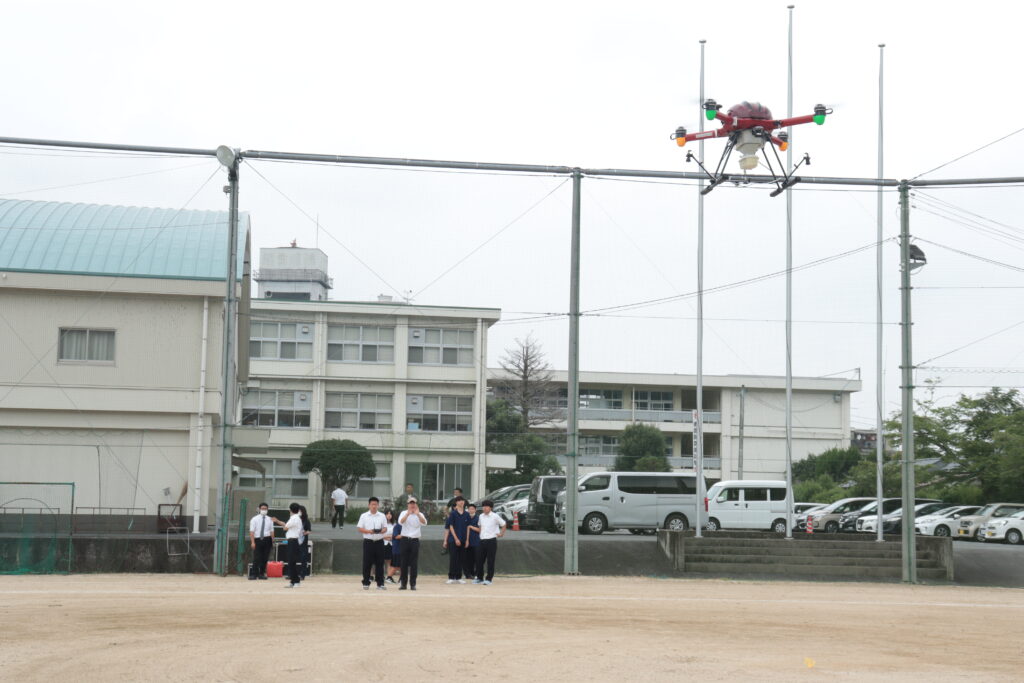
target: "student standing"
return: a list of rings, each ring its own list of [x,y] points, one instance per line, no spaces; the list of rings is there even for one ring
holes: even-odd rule
[[[386,581],[395,584],[394,574],[401,570],[401,551],[402,525],[397,522],[397,516],[394,524],[390,526],[391,560],[387,573]]]
[[[497,545],[497,538],[504,536],[506,523],[501,517],[492,511],[493,502],[485,499],[482,503],[483,513],[479,516],[480,538],[480,548],[477,561],[477,576],[483,578],[482,585],[491,585],[493,579]],[[485,560],[487,567],[486,577],[484,573]]]
[[[407,510],[400,515],[398,523],[401,527],[401,561],[400,590],[406,590],[407,586],[411,590],[416,590],[416,585],[418,570],[418,558],[422,527],[427,524],[427,518],[418,510],[418,504],[416,498],[410,498],[407,503]]]
[[[463,490],[458,487],[454,487],[452,497],[447,503],[446,508],[446,513],[449,513],[454,510],[455,506],[455,501],[459,498],[463,498]]]
[[[407,504],[410,499],[415,498],[414,487],[412,483],[406,483],[405,486],[404,493],[402,494],[396,499],[395,508],[399,515],[407,509]]]
[[[386,576],[385,580],[393,584],[396,583],[392,577],[393,572],[392,570],[395,564],[394,558],[393,541],[393,531],[395,518],[391,509],[386,509],[384,513],[387,523],[385,528],[384,543],[384,555]]]
[[[466,550],[464,573],[467,578],[472,574],[474,584],[480,584],[483,580],[482,571],[477,570],[480,541],[480,537],[479,516],[476,505],[471,503],[467,509],[469,520],[467,529]]]
[[[332,528],[343,528],[345,519],[345,511],[348,495],[344,489],[339,486],[334,489],[331,495],[334,507],[334,513],[331,520]]]
[[[310,555],[309,536],[311,532],[311,525],[306,508],[300,504],[300,515],[303,525],[303,532],[299,539],[300,553],[300,562],[299,573],[300,581],[305,579],[309,568],[311,568],[309,564]]]
[[[287,547],[287,559],[286,576],[290,579],[289,588],[300,586],[300,572],[298,567],[300,556],[299,539],[303,534],[303,526],[300,511],[300,506],[296,503],[292,503],[289,507],[291,515],[288,521],[284,524]]]
[[[387,522],[385,515],[378,510],[380,500],[376,497],[370,497],[368,501],[369,510],[361,515],[358,521],[358,530],[363,536],[362,581],[364,590],[369,590],[371,566],[373,567],[375,579],[378,590],[385,590],[384,581],[384,538]]]
[[[273,545],[274,524],[268,513],[269,509],[268,503],[260,503],[258,514],[250,520],[249,531],[251,546],[253,553],[253,561],[252,570],[248,578],[252,580],[258,579],[267,580],[266,567]]]
[[[447,584],[460,583],[465,584],[462,574],[466,555],[465,551],[469,517],[464,508],[465,504],[465,499],[459,496],[454,499],[454,508],[446,520],[446,535],[445,539],[449,552],[449,571]]]

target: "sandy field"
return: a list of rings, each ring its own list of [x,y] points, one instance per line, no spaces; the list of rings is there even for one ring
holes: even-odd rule
[[[260,581],[187,575],[0,576],[0,673],[9,681],[296,681],[461,680],[663,681],[804,680],[1024,681],[1024,591],[1012,589],[856,584],[574,577],[500,577],[493,586],[445,585],[439,577],[421,577],[418,591],[363,591],[356,577],[315,576],[296,589],[285,589],[283,580]]]

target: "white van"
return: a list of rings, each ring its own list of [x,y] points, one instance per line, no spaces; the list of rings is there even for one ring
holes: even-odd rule
[[[636,530],[665,528],[675,530],[689,529],[696,519],[698,501],[695,474],[650,472],[599,472],[580,477],[578,487],[578,516],[582,533],[597,534],[616,529]],[[565,513],[563,508],[559,513],[561,522],[564,527]]]
[[[786,532],[787,490],[785,481],[769,480],[734,480],[732,481],[721,481],[713,485],[708,492],[706,503],[708,517],[707,530],[732,529],[763,529],[782,533]]]

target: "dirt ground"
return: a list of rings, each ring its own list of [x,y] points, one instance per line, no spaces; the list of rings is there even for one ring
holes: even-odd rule
[[[1024,680],[1024,590],[875,584],[571,577],[500,577],[493,586],[444,585],[442,577],[422,577],[417,592],[362,590],[357,577],[315,576],[293,591],[280,580],[259,581],[187,575],[0,576],[0,673],[10,681],[247,681],[270,680],[332,681],[402,679],[617,681],[622,680],[874,680],[959,681]]]

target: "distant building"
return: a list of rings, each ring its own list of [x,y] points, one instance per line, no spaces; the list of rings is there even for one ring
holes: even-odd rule
[[[214,506],[221,457],[223,304],[226,292],[228,212],[9,200],[0,199],[0,308],[4,357],[0,370],[0,481],[75,483],[73,506],[80,515],[123,519],[135,529],[154,527],[160,505],[181,504],[184,525],[204,530]],[[240,316],[247,321],[249,290],[249,217],[241,213],[238,246]],[[258,444],[248,449],[245,429],[235,435],[235,455],[260,450]],[[244,353],[236,359],[239,378],[244,383],[248,360]],[[0,507],[19,504],[0,499]]]
[[[857,447],[862,453],[872,453],[876,452],[877,444],[877,430],[869,430],[853,429],[851,432],[851,445]]]
[[[329,298],[328,292],[333,286],[333,281],[327,276],[327,254],[316,248],[300,248],[293,242],[291,247],[281,248],[261,248],[260,253],[260,268],[254,275],[253,279],[259,284],[258,291],[258,299],[308,301],[323,301]]]
[[[693,470],[693,430],[696,405],[696,377],[691,375],[581,371],[579,400],[580,464],[582,473],[613,468],[622,431],[630,424],[640,422],[657,426],[666,436],[666,454],[674,469]],[[704,375],[704,466],[708,478],[779,479],[785,476],[786,441],[785,422],[785,377],[748,375]],[[850,394],[861,389],[860,380],[828,378],[793,377],[793,462],[834,447],[847,447],[850,443]],[[553,372],[555,391],[547,407],[556,410],[556,420],[533,430],[549,437],[557,453],[565,454],[565,417],[568,405],[567,372]],[[488,378],[495,396],[501,398],[503,383],[511,378],[503,369],[493,367]],[[745,387],[742,436],[744,459],[740,463],[741,391]]]

